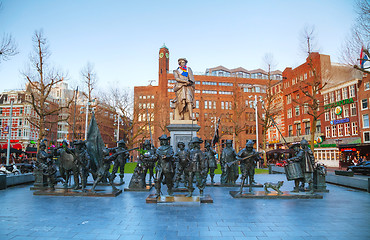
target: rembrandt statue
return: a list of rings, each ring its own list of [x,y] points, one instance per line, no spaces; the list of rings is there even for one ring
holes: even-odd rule
[[[174,76],[176,80],[176,83],[174,87],[174,90],[176,97],[173,101],[175,110],[174,117],[175,120],[192,120],[193,115],[195,84],[193,73],[191,69],[186,66],[188,61],[184,58],[179,58],[178,61],[179,67],[173,71]]]

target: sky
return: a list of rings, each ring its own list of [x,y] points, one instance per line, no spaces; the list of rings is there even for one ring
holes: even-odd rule
[[[28,67],[30,63],[29,57],[32,50],[32,38],[36,30],[42,30],[48,41],[50,53],[49,64],[67,75],[67,80],[71,89],[81,84],[81,71],[89,62],[93,65],[98,77],[98,88],[103,90],[115,85],[120,88],[148,85],[150,80],[158,80],[158,51],[165,43],[170,53],[170,70],[177,68],[177,58],[184,57],[188,59],[188,65],[195,72],[203,72],[207,69],[221,65],[230,69],[240,67],[250,70],[260,68],[265,69],[266,65],[263,59],[268,53],[274,57],[275,69],[283,71],[287,67],[296,67],[305,61],[306,56],[302,50],[302,31],[307,26],[314,26],[316,37],[316,46],[320,53],[330,55],[333,62],[341,62],[341,49],[355,19],[354,0],[239,0],[168,1],[138,0],[131,1],[119,0],[62,0],[0,0],[2,7],[0,11],[0,36],[11,33],[17,44],[19,54],[0,64],[0,91],[24,88],[25,80],[22,74]]]

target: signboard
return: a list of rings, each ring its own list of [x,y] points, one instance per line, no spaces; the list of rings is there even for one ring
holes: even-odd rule
[[[9,126],[5,126],[3,132],[4,134],[8,134],[9,132]]]
[[[343,118],[345,119],[335,120],[330,121],[330,124],[334,125],[344,123],[346,123],[350,121],[349,118]]]
[[[335,103],[328,104],[324,106],[324,109],[329,109],[334,107],[343,105],[347,104],[354,103],[354,102],[353,98],[348,98],[350,99],[344,99],[346,100],[339,101]]]
[[[357,151],[357,149],[355,148],[344,148],[340,150],[343,152],[348,152]]]
[[[337,106],[335,109],[335,113],[336,115],[340,115],[342,112],[343,111],[341,106]]]

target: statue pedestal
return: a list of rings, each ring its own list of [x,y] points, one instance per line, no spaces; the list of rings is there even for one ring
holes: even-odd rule
[[[166,126],[170,133],[171,139],[170,138],[170,143],[173,147],[175,152],[177,151],[177,143],[180,142],[184,142],[187,147],[189,147],[187,145],[193,137],[196,137],[198,130],[199,132],[200,127],[201,126],[197,125],[197,121],[187,120],[170,120],[170,125]]]

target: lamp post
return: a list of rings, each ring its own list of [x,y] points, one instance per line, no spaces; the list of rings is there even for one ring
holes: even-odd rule
[[[255,109],[255,113],[256,127],[256,150],[258,153],[259,148],[258,137],[258,115],[257,100],[257,95],[254,95],[255,101],[254,99],[253,104]],[[251,98],[254,96],[249,96],[249,98]]]
[[[86,110],[85,125],[85,140],[87,140],[87,137],[88,123],[89,107],[91,103],[95,102],[95,99],[91,99],[93,100],[87,102],[86,104]],[[81,109],[84,109],[85,107],[81,107]],[[94,110],[94,108],[91,109]]]
[[[9,131],[8,134],[7,148],[7,152],[6,165],[9,165],[10,151],[10,143],[12,128],[12,121],[13,105],[14,99],[10,99],[11,104],[10,111],[10,116],[8,131]]]

